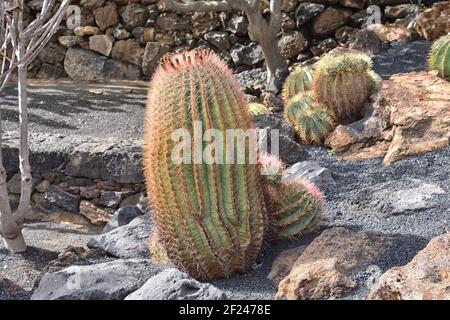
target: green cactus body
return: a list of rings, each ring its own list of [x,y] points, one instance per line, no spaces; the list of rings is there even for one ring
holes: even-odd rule
[[[450,79],[450,35],[442,37],[435,41],[432,47],[428,61],[430,71],[431,70],[437,70],[439,76],[445,79]]]
[[[298,95],[291,99],[289,101],[285,108],[284,113],[286,121],[291,124],[303,142],[308,143],[321,143],[334,128],[333,114],[324,106],[318,103],[314,102],[310,93]]]
[[[271,113],[269,109],[265,105],[258,103],[249,103],[247,106],[248,111],[250,115],[255,116],[257,116]]]
[[[266,210],[263,196],[258,164],[228,164],[225,158],[225,152],[216,154],[218,160],[211,165],[199,160],[192,141],[193,162],[189,163],[173,161],[173,153],[178,143],[170,138],[176,129],[184,129],[190,141],[200,133],[195,130],[197,124],[201,123],[200,141],[206,129],[216,128],[225,134],[225,129],[240,129],[245,130],[253,128],[253,124],[247,111],[244,97],[232,73],[216,55],[207,51],[201,50],[174,55],[165,59],[152,78],[147,104],[144,142],[144,166],[147,189],[154,211],[154,219],[160,244],[173,264],[189,273],[196,278],[215,278],[226,277],[237,272],[243,272],[255,266],[263,243],[264,230],[266,225]],[[232,141],[226,140],[223,150],[227,150]],[[202,148],[209,143],[203,142]]]
[[[266,197],[269,199],[268,204],[271,214],[269,221],[270,221],[271,234],[273,239],[293,239],[310,232],[318,228],[320,224],[325,203],[323,195],[315,185],[308,181],[300,179],[286,182],[282,182],[276,186],[266,184]]]
[[[312,89],[314,100],[327,106],[334,113],[336,122],[345,124],[359,119],[362,115],[362,111],[365,103],[368,99],[373,89],[373,82],[368,72],[371,67],[371,62],[370,58],[362,54],[351,53],[337,56],[327,55],[319,61],[313,81]]]
[[[287,103],[289,99],[293,98],[295,95],[309,91],[312,87],[312,82],[314,71],[311,67],[305,66],[307,67],[298,67],[287,77],[283,86],[282,97],[285,103]]]

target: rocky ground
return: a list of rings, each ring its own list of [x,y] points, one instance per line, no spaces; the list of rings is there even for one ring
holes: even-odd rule
[[[450,250],[448,235],[450,224],[450,148],[410,157],[383,167],[381,158],[353,162],[340,160],[328,148],[302,146],[291,163],[295,163],[285,175],[284,180],[299,176],[309,178],[324,191],[327,201],[327,208],[321,229],[298,240],[266,244],[259,268],[244,275],[202,284],[173,269],[150,263],[147,247],[148,235],[152,229],[151,210],[142,203],[119,209],[104,230],[49,223],[27,223],[24,232],[31,249],[25,254],[8,254],[0,243],[0,299],[22,298],[43,299],[68,299],[211,298],[248,299],[299,298],[303,299],[322,298],[363,299],[370,294],[371,298],[390,297],[385,288],[394,279],[413,282],[410,278],[418,272],[414,265],[420,261],[429,261],[425,269],[434,277],[426,289],[434,295],[424,297],[448,297],[446,270],[450,264],[448,255],[440,254],[438,250]],[[140,139],[141,135],[144,89],[124,89],[98,87],[97,88],[52,87],[32,89],[32,129],[43,134],[50,128],[52,135],[66,136],[69,142],[83,139],[84,133],[102,139],[116,136],[118,140]],[[374,58],[375,70],[385,79],[394,73],[425,70],[424,57],[429,47],[429,42],[418,41],[403,45],[394,45]],[[14,130],[18,125],[12,116],[12,91],[8,91],[7,106],[10,110],[6,130]],[[420,256],[413,258],[434,238],[439,236]],[[49,113],[57,124],[43,121]],[[412,296],[402,291],[403,298]],[[56,94],[54,98],[49,97],[48,92]],[[391,269],[406,265],[403,269]],[[65,106],[58,111],[57,105]]]

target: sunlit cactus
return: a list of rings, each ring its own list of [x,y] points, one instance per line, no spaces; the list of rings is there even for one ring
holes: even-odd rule
[[[275,186],[267,184],[265,188],[266,199],[268,199],[268,208],[270,213],[269,222],[270,234],[273,239],[294,239],[319,228],[322,217],[325,202],[324,197],[318,188],[309,181],[301,179],[287,181]]]
[[[250,103],[247,105],[247,109],[250,115],[253,116],[257,116],[261,115],[270,114],[271,113],[268,107],[260,103]]]
[[[450,79],[450,35],[442,37],[435,41],[432,47],[429,57],[428,61],[429,69],[438,71],[439,76],[445,79]]]
[[[275,186],[281,183],[281,179],[284,172],[286,168],[286,166],[282,160],[277,156],[267,153],[259,154],[260,172],[264,179],[271,184]]]
[[[306,66],[304,67],[298,67],[287,77],[283,86],[282,97],[285,103],[287,103],[289,99],[293,98],[295,95],[309,91],[312,87],[312,82],[314,71],[310,66]]]
[[[291,99],[285,107],[284,113],[286,121],[291,124],[294,129],[302,141],[306,143],[321,143],[335,127],[332,113],[324,106],[314,101],[310,93],[298,95]]]
[[[216,153],[217,161],[208,165],[193,152],[193,162],[189,163],[173,161],[173,152],[179,142],[172,140],[171,135],[178,129],[184,129],[191,139],[203,134],[207,129],[212,128],[225,132],[226,129],[241,129],[245,131],[254,127],[247,109],[244,97],[230,69],[214,53],[202,50],[168,56],[155,73],[151,81],[147,105],[144,143],[144,164],[147,189],[154,211],[154,218],[160,244],[173,264],[196,278],[216,278],[227,277],[238,272],[244,272],[256,266],[263,242],[267,216],[259,167],[258,163],[228,164],[225,153]],[[222,150],[227,150],[232,141],[226,139]],[[200,122],[203,132],[194,131]],[[244,151],[249,154],[248,142]],[[233,146],[237,154],[237,143]]]
[[[332,111],[335,116],[335,120],[339,123],[348,123],[357,120],[362,116],[364,104],[368,99],[372,91],[373,83],[369,73],[372,63],[370,58],[363,54],[353,53],[338,55],[327,55],[318,62],[313,80],[312,89],[314,100],[325,105]]]

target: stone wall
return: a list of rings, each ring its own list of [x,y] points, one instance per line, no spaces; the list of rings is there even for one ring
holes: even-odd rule
[[[142,154],[140,144],[131,142],[122,145],[116,142],[95,142],[91,141],[74,143],[69,147],[56,144],[53,149],[47,147],[52,144],[52,139],[58,140],[57,136],[44,135],[46,142],[32,143],[30,160],[32,169],[33,183],[32,205],[33,211],[27,216],[27,220],[52,221],[59,223],[69,223],[82,226],[102,226],[109,221],[117,209],[131,206],[145,208],[147,204],[142,167]],[[7,172],[8,180],[7,184],[11,204],[14,210],[18,205],[20,194],[20,176],[18,164],[18,151],[16,139],[9,140],[5,139],[2,149],[5,168]],[[33,136],[32,140],[38,142],[40,138]]]
[[[245,78],[255,78],[252,89],[259,91],[263,85],[256,80],[263,78],[263,55],[260,47],[249,39],[247,32],[248,20],[240,13],[197,13],[186,15],[180,15],[173,12],[164,12],[161,3],[156,0],[75,0],[71,3],[81,8],[81,26],[70,30],[65,20],[52,41],[30,68],[30,76],[40,78],[53,78],[68,77],[79,80],[112,79],[146,79],[151,76],[161,57],[168,52],[175,52],[187,48],[206,47],[218,52],[238,73],[253,70],[244,74]],[[283,29],[278,42],[284,57],[291,64],[309,59],[315,55],[319,55],[347,42],[366,23],[367,17],[366,8],[370,5],[379,5],[385,22],[404,18],[414,9],[409,0],[315,0],[314,3],[301,0],[283,0]],[[28,2],[30,16],[35,15],[42,0],[33,0]],[[263,0],[266,11],[268,2]]]

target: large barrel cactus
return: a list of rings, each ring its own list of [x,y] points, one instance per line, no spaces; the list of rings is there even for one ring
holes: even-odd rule
[[[215,152],[216,161],[207,164],[199,158],[194,146],[196,137],[201,139],[207,129],[216,128],[225,135],[225,129],[252,129],[253,124],[248,112],[243,94],[229,68],[214,54],[204,50],[198,50],[170,56],[165,59],[155,73],[151,81],[147,105],[145,131],[144,162],[147,189],[153,208],[159,243],[172,263],[197,278],[218,278],[245,271],[257,264],[262,245],[267,216],[258,164],[251,164],[248,160],[241,164],[230,164],[225,158],[225,153]],[[173,154],[179,144],[170,137],[178,129],[183,129],[183,138],[186,134],[192,138],[192,163],[174,161]],[[228,150],[238,138],[224,140],[223,150]],[[246,144],[247,155],[250,147]],[[201,133],[197,129],[201,123]],[[202,142],[202,147],[210,143]]]
[[[312,89],[314,100],[327,106],[334,114],[338,123],[348,123],[359,119],[362,115],[364,105],[373,90],[373,81],[369,73],[372,63],[370,58],[364,54],[354,53],[350,53],[335,56],[330,54],[319,60],[313,80]]]
[[[439,76],[445,79],[450,79],[450,35],[444,36],[435,41],[432,47],[428,61],[430,71],[431,70],[437,70]]]

